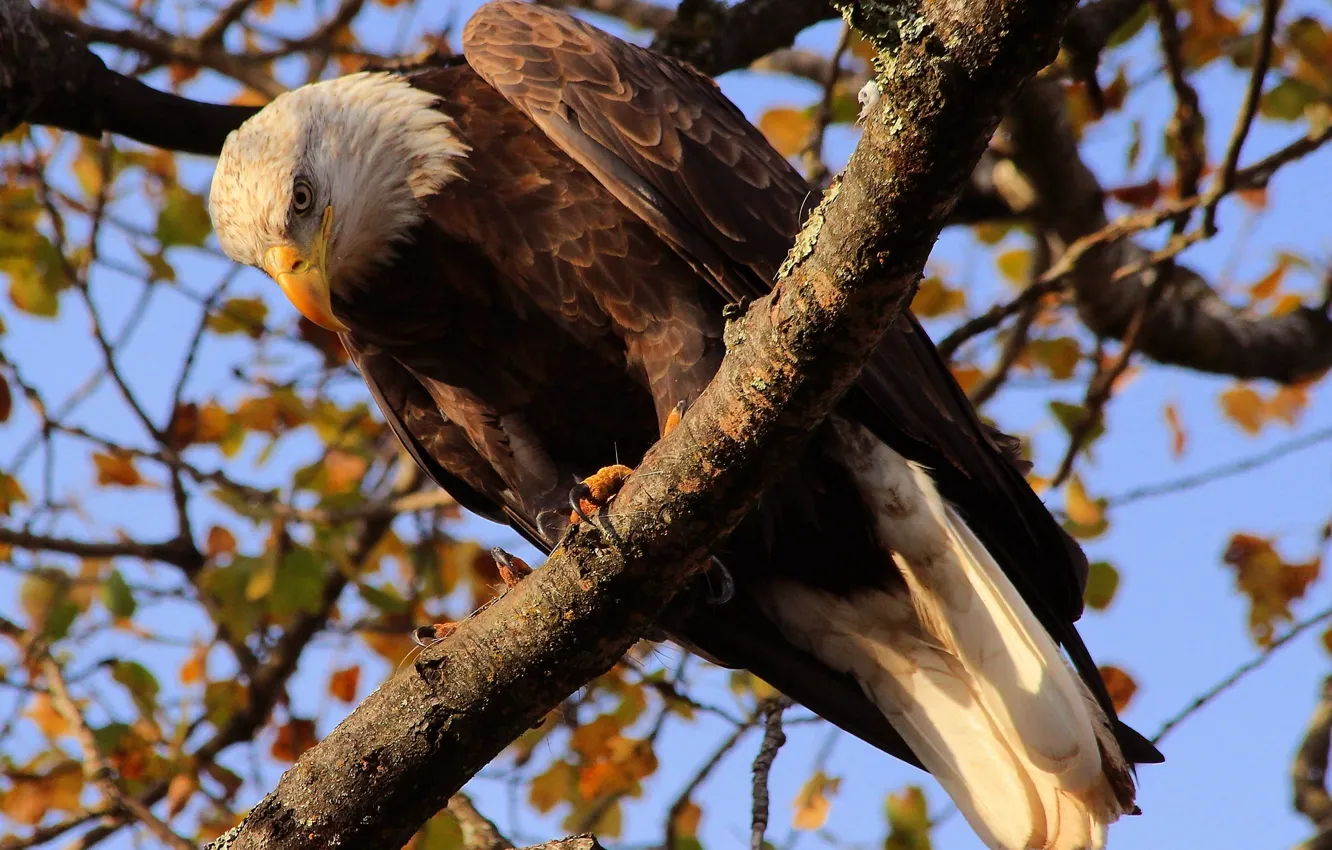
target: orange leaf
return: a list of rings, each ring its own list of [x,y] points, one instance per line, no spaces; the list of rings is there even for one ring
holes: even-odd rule
[[[1308,401],[1308,384],[1298,384],[1289,386],[1283,386],[1278,389],[1266,405],[1269,415],[1282,421],[1288,425],[1294,425],[1307,405]]]
[[[1224,414],[1239,425],[1246,432],[1252,435],[1260,432],[1265,418],[1264,402],[1260,395],[1251,388],[1241,385],[1225,391],[1220,395],[1220,401]]]
[[[349,492],[357,486],[368,467],[368,461],[362,457],[339,449],[335,449],[328,452],[323,461],[327,493],[336,494]]]
[[[970,395],[985,377],[985,373],[978,367],[972,364],[955,364],[950,366],[950,371],[964,393]]]
[[[1112,665],[1106,665],[1099,668],[1102,679],[1111,698],[1112,703],[1116,711],[1122,713],[1125,709],[1138,689],[1137,685],[1130,675],[1120,668]]]
[[[226,528],[219,526],[213,526],[208,533],[205,550],[206,556],[210,559],[215,559],[224,555],[231,555],[235,553],[237,544],[235,536]]]
[[[192,79],[199,74],[199,67],[194,65],[186,65],[179,63],[170,63],[168,67],[169,79],[173,89]]]
[[[331,695],[343,702],[350,703],[355,700],[359,682],[360,670],[359,666],[354,666],[349,668],[338,670],[331,675],[328,688]]]
[[[231,99],[230,104],[240,106],[266,106],[270,99],[265,95],[252,89],[245,87]]]
[[[808,142],[813,130],[813,121],[806,111],[783,107],[769,109],[760,117],[758,126],[760,130],[777,151],[783,156],[789,157],[801,152]]]
[[[168,814],[173,817],[182,811],[199,786],[197,775],[192,772],[179,773],[170,780],[167,792]]]
[[[702,809],[692,801],[686,801],[675,814],[673,821],[676,836],[683,838],[690,838],[696,836],[702,815]]]
[[[48,695],[44,694],[37,694],[25,713],[39,728],[48,739],[54,740],[69,731],[69,724],[61,714],[55,710]]]
[[[96,479],[98,484],[103,486],[112,485],[131,487],[138,485],[142,480],[133,463],[132,457],[127,453],[113,449],[106,453],[94,453],[92,457],[96,470]]]
[[[1154,178],[1143,183],[1109,189],[1108,194],[1115,199],[1130,206],[1141,208],[1151,206],[1159,199],[1162,192],[1162,185],[1158,179]]]
[[[189,657],[182,665],[178,673],[181,683],[187,685],[202,681],[206,674],[207,659],[209,648],[201,643],[194,650]]]
[[[1278,259],[1273,268],[1250,288],[1250,295],[1255,300],[1260,300],[1268,298],[1275,294],[1282,280],[1292,265],[1292,259],[1289,255],[1283,254]]]
[[[1171,454],[1177,458],[1183,455],[1187,446],[1187,435],[1182,425],[1178,409],[1174,402],[1165,404],[1164,413],[1166,422],[1171,434]]]
[[[278,729],[276,737],[271,749],[271,756],[277,760],[292,763],[316,742],[314,722],[310,719],[294,718]]]

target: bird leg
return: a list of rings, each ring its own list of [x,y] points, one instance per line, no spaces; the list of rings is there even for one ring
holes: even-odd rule
[[[525,577],[531,574],[532,570],[522,559],[512,555],[499,547],[493,547],[490,553],[495,562],[501,579],[507,588],[512,588],[522,581]]]
[[[576,524],[582,521],[591,522],[590,515],[607,504],[617,494],[634,470],[618,463],[601,469],[575,486],[570,492],[569,499],[571,509],[570,524]],[[687,407],[685,401],[680,401],[670,412],[662,427],[662,437],[669,435],[679,424]]]

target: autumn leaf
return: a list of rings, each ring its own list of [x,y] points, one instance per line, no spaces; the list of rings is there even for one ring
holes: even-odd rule
[[[981,383],[985,377],[985,373],[978,367],[972,364],[963,363],[959,364],[955,363],[949,366],[950,371],[964,393],[970,395]]]
[[[323,468],[325,480],[325,492],[331,494],[351,492],[356,488],[369,465],[368,461],[362,456],[338,449],[333,449],[327,453],[323,460]]]
[[[931,823],[923,790],[913,784],[900,792],[888,794],[885,805],[889,827],[889,834],[883,844],[884,850],[931,850],[930,828]]]
[[[1099,671],[1117,713],[1122,713],[1126,708],[1135,694],[1138,688],[1137,684],[1129,674],[1117,666],[1109,665],[1099,666]]]
[[[919,286],[910,307],[913,313],[919,317],[926,318],[935,317],[962,309],[965,305],[965,294],[961,290],[949,289],[939,277],[930,277],[923,280]]]
[[[1117,591],[1120,580],[1119,573],[1113,565],[1104,561],[1096,561],[1089,565],[1088,578],[1084,594],[1084,600],[1087,606],[1095,610],[1104,610],[1110,605]]]
[[[1127,205],[1140,208],[1152,206],[1159,199],[1162,192],[1162,185],[1158,179],[1154,178],[1143,183],[1113,188],[1108,190],[1108,194],[1116,200]]]
[[[354,666],[336,671],[330,676],[328,688],[330,695],[343,702],[350,703],[355,700],[359,683],[360,671],[360,666]]]
[[[124,620],[133,616],[137,607],[137,602],[132,591],[119,571],[113,569],[104,583],[102,589],[102,599],[109,613],[118,620]]]
[[[196,646],[189,656],[179,669],[178,674],[180,680],[183,685],[190,685],[204,680],[206,673],[207,658],[209,649],[206,645],[201,644]]]
[[[167,806],[168,814],[173,817],[182,811],[199,786],[197,774],[191,772],[182,772],[173,777],[168,785],[167,794]]]
[[[1290,254],[1281,254],[1272,269],[1255,283],[1250,289],[1250,296],[1255,300],[1262,300],[1273,296],[1277,291],[1284,277],[1291,267],[1293,259]]]
[[[142,480],[133,462],[132,456],[125,452],[115,450],[111,450],[105,453],[93,453],[92,458],[96,471],[96,480],[99,485],[131,487],[137,486]]]
[[[53,741],[70,731],[69,723],[55,708],[48,694],[38,693],[33,699],[24,714],[33,721],[47,738]]]
[[[1260,432],[1265,418],[1265,413],[1263,399],[1256,391],[1246,386],[1239,386],[1222,392],[1220,399],[1222,409],[1226,416],[1238,424],[1243,430],[1252,435]]]
[[[272,757],[278,761],[294,763],[298,757],[316,743],[314,722],[310,719],[294,718],[278,728],[276,738],[270,750]]]
[[[1174,457],[1179,458],[1184,454],[1187,446],[1187,434],[1184,430],[1178,409],[1174,402],[1165,404],[1164,411],[1164,416],[1171,435],[1170,451]]]
[[[7,421],[11,413],[12,407],[12,395],[7,382],[0,375],[0,423]]]
[[[1028,349],[1035,360],[1045,366],[1053,379],[1065,380],[1073,376],[1077,366],[1082,358],[1082,350],[1078,341],[1070,337],[1061,337],[1052,339],[1042,339],[1032,340],[1028,345]]]
[[[1249,626],[1251,634],[1260,646],[1268,646],[1272,641],[1275,623],[1279,621],[1289,622],[1294,620],[1290,605],[1304,596],[1308,588],[1320,573],[1321,561],[1317,556],[1303,563],[1288,563],[1279,555],[1272,540],[1248,534],[1238,533],[1232,536],[1223,557],[1224,562],[1236,570],[1236,586],[1250,601]]]
[[[8,516],[12,509],[13,505],[25,502],[27,498],[26,493],[16,478],[0,471],[0,516]]]
[[[817,771],[802,787],[795,799],[793,805],[795,809],[792,822],[793,828],[801,830],[816,830],[826,822],[831,806],[830,796],[836,794],[840,787],[841,778],[830,778],[821,771]]]
[[[1011,284],[1018,286],[1025,286],[1029,281],[1032,259],[1030,249],[1011,249],[998,255],[996,259],[996,264],[1003,277]]]
[[[690,799],[684,802],[673,814],[672,820],[675,836],[682,838],[690,838],[697,835],[702,816],[702,809]]]
[[[226,528],[215,525],[210,528],[207,537],[205,547],[205,554],[208,559],[215,560],[223,556],[228,556],[236,553],[237,543],[235,536]]]
[[[768,110],[760,117],[758,127],[772,145],[782,156],[789,157],[801,152],[807,144],[813,130],[813,120],[806,111],[789,108],[779,107]]]
[[[30,773],[13,774],[8,775],[9,788],[0,797],[0,812],[14,822],[28,826],[37,826],[50,811],[76,812],[80,810],[80,797],[83,787],[83,770],[77,762],[66,761],[42,774]]]
[[[577,769],[566,761],[558,760],[553,762],[545,772],[533,778],[528,786],[528,801],[538,812],[549,813],[560,803],[568,800],[576,787],[577,777]]]
[[[225,335],[230,334],[243,333],[257,340],[264,332],[265,328],[264,324],[268,311],[267,305],[262,299],[255,297],[238,297],[229,299],[221,304],[207,319],[207,327],[216,333]]]
[[[1065,489],[1065,509],[1070,525],[1069,531],[1076,537],[1085,539],[1095,537],[1104,532],[1108,524],[1105,515],[1106,500],[1102,498],[1093,499],[1087,494],[1080,477],[1076,474],[1071,476]]]
[[[176,183],[172,183],[164,190],[165,202],[159,214],[155,236],[164,248],[176,245],[201,246],[211,231],[211,221],[202,196],[191,192]]]

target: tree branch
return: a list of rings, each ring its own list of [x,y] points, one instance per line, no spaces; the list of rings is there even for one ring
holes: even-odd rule
[[[1305,846],[1327,845],[1327,833],[1332,829],[1332,797],[1328,790],[1326,777],[1329,759],[1329,748],[1332,743],[1332,675],[1322,683],[1320,696],[1292,765],[1293,803],[1296,810],[1308,818],[1320,834]]]
[[[947,216],[1014,91],[1053,56],[1069,1],[991,0],[985,3],[924,4],[913,27],[902,29],[865,3],[853,15],[886,47],[894,73],[880,80],[883,96],[845,173],[814,211],[776,289],[728,327],[728,352],[719,373],[673,432],[650,451],[600,524],[579,524],[540,569],[423,653],[414,665],[379,688],[322,742],[309,750],[218,848],[399,845],[513,739],[579,686],[605,671],[633,644],[764,489],[780,474],[851,382],[911,292]]]
[[[0,0],[0,135],[25,122],[50,126],[94,137],[109,131],[147,144],[181,152],[217,154],[227,134],[257,110],[253,107],[207,104],[157,90],[107,68],[103,61],[53,17],[33,9],[26,0]]]
[[[1159,299],[1146,313],[1137,340],[1137,350],[1158,362],[1243,378],[1266,378],[1291,384],[1332,367],[1332,321],[1323,308],[1302,307],[1280,317],[1260,317],[1230,305],[1196,272],[1176,263],[1157,265],[1157,258],[1125,236],[1094,245],[1081,256],[1070,274],[1079,317],[1097,335],[1122,340],[1146,291],[1159,274],[1168,276]],[[1059,88],[1043,78],[1027,87],[1010,117],[1015,162],[1036,190],[1038,200],[1031,212],[1039,226],[1054,233],[1066,247],[1107,227],[1103,190],[1079,155]]]

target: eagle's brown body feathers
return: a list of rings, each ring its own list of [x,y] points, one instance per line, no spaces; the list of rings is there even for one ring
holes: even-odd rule
[[[576,480],[612,463],[637,464],[677,405],[695,400],[721,363],[725,305],[765,294],[798,228],[808,187],[709,80],[680,64],[631,47],[556,11],[512,2],[484,5],[464,29],[465,62],[410,75],[410,86],[433,95],[468,154],[456,161],[457,175],[424,201],[424,215],[385,266],[332,287],[332,311],[349,330],[342,337],[391,426],[422,467],[466,507],[515,528],[548,552],[567,523],[568,492]],[[983,425],[919,325],[907,314],[888,334],[860,379],[796,464],[715,554],[735,578],[736,596],[723,606],[681,601],[664,626],[683,643],[729,665],[748,668],[828,719],[903,760],[929,763],[991,846],[1097,845],[1096,830],[1133,805],[1133,781],[1124,764],[1160,761],[1156,749],[1117,719],[1097,669],[1073,625],[1081,614],[1086,559],[1026,484],[1008,439]],[[936,726],[951,748],[979,716],[987,716],[1020,777],[1051,769],[1058,793],[1031,790],[1036,826],[1010,837],[982,802],[967,801],[975,769],[929,743]],[[1068,732],[1103,774],[1103,791],[1084,790],[1036,740],[1024,756],[1011,731],[1066,710],[1073,716],[1110,718],[1103,732]],[[955,672],[984,707],[956,717],[951,705],[912,714],[912,700],[950,685]],[[973,597],[1019,611],[986,632],[965,619]],[[1070,827],[1067,792],[1095,811],[1087,837]],[[898,526],[884,524],[884,499],[915,503]],[[914,679],[900,671],[938,662],[943,678]],[[1078,677],[1056,671],[1064,663],[1044,634],[1066,650]],[[1045,670],[1040,689],[1018,684],[1024,671]],[[930,585],[956,573],[970,577],[951,590]],[[993,667],[998,651],[1014,652],[1012,667]],[[867,625],[841,632],[846,619],[864,615]],[[984,695],[986,676],[996,676],[996,694]]]

